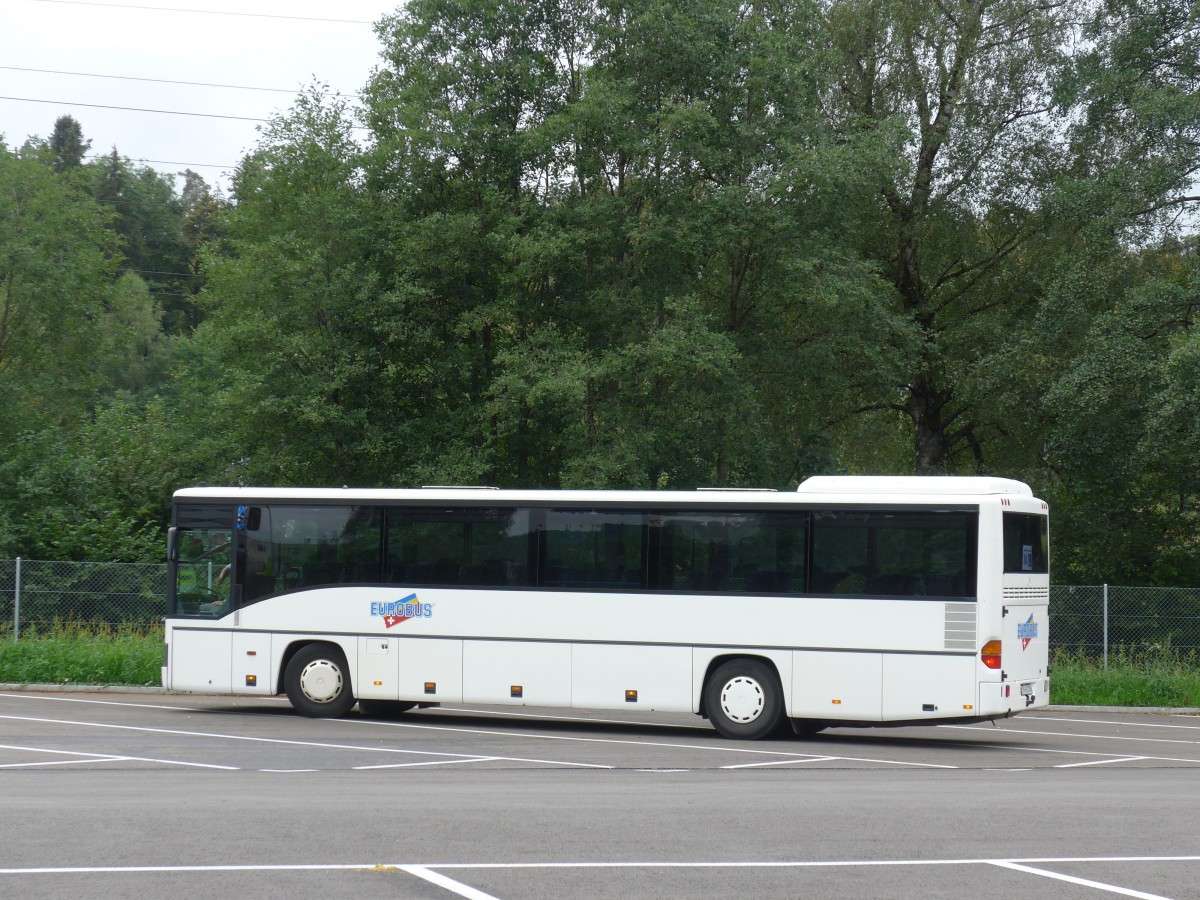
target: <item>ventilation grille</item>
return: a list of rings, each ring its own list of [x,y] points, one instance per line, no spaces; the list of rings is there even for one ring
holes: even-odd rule
[[[974,651],[976,646],[977,605],[973,603],[945,603],[945,640],[944,649],[949,650],[965,650]]]
[[[1006,604],[1010,603],[1018,605],[1025,604],[1049,604],[1049,587],[1004,587],[1003,592],[1003,600]]]

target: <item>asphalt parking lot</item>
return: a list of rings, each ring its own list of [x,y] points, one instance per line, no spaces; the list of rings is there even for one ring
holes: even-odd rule
[[[1052,709],[989,725],[831,730],[809,739],[728,742],[692,715],[591,713],[525,708],[432,708],[392,719],[311,720],[294,715],[284,700],[190,695],[0,691],[0,897],[118,897],[174,893],[184,897],[561,897],[960,897],[967,896],[1200,898],[1200,716]]]

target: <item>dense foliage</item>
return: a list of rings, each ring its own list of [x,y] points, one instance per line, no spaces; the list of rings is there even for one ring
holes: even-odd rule
[[[1200,153],[1200,12],[1181,0],[956,0],[930,5],[887,0],[621,0],[617,1],[413,0],[378,26],[382,57],[359,110],[315,87],[269,127],[239,169],[228,202],[188,172],[182,185],[112,154],[90,163],[79,123],[60,119],[51,136],[0,153],[0,552],[46,557],[156,559],[170,489],[189,483],[667,487],[746,485],[788,487],[812,473],[990,473],[1025,479],[1054,506],[1057,581],[1200,584],[1198,503],[1200,243],[1194,233]]]

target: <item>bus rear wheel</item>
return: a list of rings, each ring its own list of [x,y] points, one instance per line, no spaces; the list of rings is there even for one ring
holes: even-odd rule
[[[709,677],[704,690],[705,708],[709,719],[717,731],[725,737],[733,739],[755,740],[768,737],[778,731],[784,718],[783,696],[778,677],[773,668],[759,659],[731,659],[717,668]]]
[[[305,646],[294,655],[285,669],[284,684],[286,693],[293,707],[303,715],[316,718],[339,717],[348,712],[355,703],[347,663],[340,649],[330,644],[315,643]]]

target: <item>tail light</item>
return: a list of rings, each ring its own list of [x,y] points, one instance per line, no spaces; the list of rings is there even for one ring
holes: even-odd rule
[[[993,640],[987,642],[983,647],[980,654],[981,660],[987,668],[996,670],[1001,668],[1002,661],[1001,648],[1001,641],[997,640]]]

